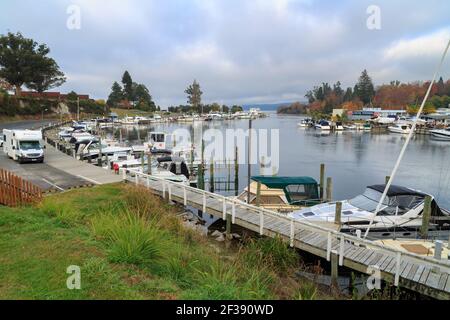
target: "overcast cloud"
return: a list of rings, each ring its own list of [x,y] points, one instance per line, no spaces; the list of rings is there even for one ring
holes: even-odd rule
[[[195,77],[202,86],[205,102],[236,103],[264,103],[303,100],[306,90],[319,83],[341,81],[344,86],[353,86],[361,71],[366,68],[377,85],[393,80],[410,81],[430,79],[443,49],[450,36],[450,1],[360,1],[264,0],[163,0],[148,1],[130,0],[41,0],[1,0],[0,5],[0,33],[21,31],[25,36],[49,44],[53,56],[67,76],[67,83],[57,90],[86,93],[96,98],[106,98],[114,80],[120,80],[124,70],[128,70],[135,81],[147,84],[156,103],[164,107],[186,102],[184,90]],[[365,11],[370,4],[381,8],[381,30],[370,30],[365,26],[368,15]],[[66,26],[68,5],[78,5],[81,10],[81,30],[69,30]],[[447,58],[442,75],[445,79],[450,78],[450,64]]]

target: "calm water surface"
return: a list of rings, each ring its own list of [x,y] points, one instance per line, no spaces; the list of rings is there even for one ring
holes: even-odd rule
[[[253,128],[279,129],[280,143],[280,162],[279,175],[297,176],[306,175],[319,179],[320,163],[324,163],[326,167],[326,176],[333,178],[333,198],[337,200],[348,199],[362,192],[367,185],[384,183],[385,176],[390,175],[395,162],[406,139],[403,135],[391,133],[377,133],[350,131],[326,134],[321,134],[318,130],[299,128],[297,124],[301,118],[297,116],[286,116],[272,113],[266,118],[258,119],[253,121]],[[432,140],[430,136],[417,135],[412,138],[395,179],[393,183],[417,189],[433,194],[441,207],[450,208],[450,142]],[[122,129],[122,136],[134,143],[140,138],[145,139],[149,131],[163,131],[169,133],[176,129],[182,127],[192,129],[193,124],[159,124],[145,127]],[[248,120],[204,122],[198,124],[203,130],[213,128],[221,130],[237,128],[248,129]],[[245,187],[247,180],[247,166],[240,166],[239,179],[240,190]],[[252,174],[258,174],[258,165],[252,167]],[[118,128],[114,135],[118,138]]]

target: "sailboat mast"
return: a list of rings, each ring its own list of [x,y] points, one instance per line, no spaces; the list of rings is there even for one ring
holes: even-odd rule
[[[396,162],[386,186],[374,213],[372,216],[369,224],[363,237],[366,238],[369,232],[375,218],[380,210],[383,203],[386,197],[388,191],[396,174],[410,140],[416,128],[417,122],[423,111],[426,102],[428,98],[432,88],[435,82],[436,78],[440,71],[444,60],[450,46],[450,40],[449,40],[442,55],[441,59],[430,83],[428,89],[420,107],[414,120],[412,127],[402,148],[398,158]]]

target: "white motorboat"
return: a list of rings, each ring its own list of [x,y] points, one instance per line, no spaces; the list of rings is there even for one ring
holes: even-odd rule
[[[336,122],[335,125],[335,130],[338,131],[343,131],[344,129],[342,122]]]
[[[346,124],[348,125],[343,125],[343,129],[346,130],[357,130],[357,126],[353,124]]]
[[[435,129],[428,131],[431,133],[432,137],[437,139],[440,140],[450,141],[450,128],[446,128],[448,129]]]
[[[138,123],[134,117],[131,117],[127,116],[121,120],[120,121],[121,124],[124,125],[137,125]]]
[[[388,130],[393,133],[405,134],[409,134],[411,130],[411,126],[409,124],[403,123],[397,123],[390,126],[389,125]]]
[[[331,130],[331,128],[329,122],[325,120],[321,120],[314,125],[316,129],[327,131]]]
[[[390,116],[384,117],[380,116],[376,118],[372,121],[379,123],[380,124],[391,124],[395,122],[396,120],[396,116]]]
[[[363,231],[367,229],[371,220],[374,219],[369,233],[372,237],[379,238],[390,238],[394,237],[405,238],[415,238],[422,225],[422,215],[426,194],[422,192],[401,186],[391,185],[384,200],[380,211],[374,216],[378,203],[381,198],[386,185],[369,185],[363,194],[357,196],[352,199],[342,201],[341,232],[349,232],[353,233],[358,229]],[[305,220],[312,223],[332,225],[334,222],[336,206],[336,202],[329,202],[298,210],[288,215],[297,220]],[[437,234],[450,229],[450,212],[439,208],[432,195],[431,214],[431,221],[429,227],[429,234],[435,233]]]
[[[312,126],[314,124],[312,119],[308,118],[304,119],[302,119],[298,124],[298,126],[304,128]]]
[[[100,154],[103,156],[112,156],[117,153],[129,153],[132,151],[131,147],[109,146],[100,142],[96,138],[96,140],[87,141],[85,142],[81,141],[75,144],[75,150],[77,154],[81,160],[86,159],[93,159],[98,158]]]

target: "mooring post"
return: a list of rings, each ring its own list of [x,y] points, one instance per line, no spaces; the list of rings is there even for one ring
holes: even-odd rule
[[[99,152],[97,160],[97,163],[99,167],[102,167],[102,157],[103,159],[102,150],[102,146],[101,137],[100,135],[99,142]]]
[[[390,180],[390,176],[386,176],[385,179],[385,184],[388,184],[389,180]]]
[[[341,218],[342,206],[342,202],[338,202],[336,203],[335,214],[335,219],[334,223],[340,227],[341,225]]]
[[[148,175],[152,175],[152,167],[151,169],[152,162],[151,151],[149,151],[148,156],[147,163],[148,167],[147,169]]]
[[[332,200],[332,178],[330,177],[327,178],[326,194],[326,198],[327,202],[331,202]]]
[[[437,240],[435,241],[435,245],[434,258],[440,260],[441,260],[443,247],[443,241],[439,240]]]
[[[227,213],[226,216],[226,237],[227,239],[231,239],[231,234],[232,222],[232,218],[231,214]]]
[[[332,250],[331,255],[331,284],[336,288],[338,288],[338,253],[336,250]]]
[[[431,196],[427,195],[424,202],[424,207],[422,217],[422,225],[420,231],[422,238],[426,238],[428,235],[429,224],[431,213],[431,200],[432,202]]]
[[[239,183],[239,172],[238,155],[238,148],[236,145],[235,150],[235,175],[234,179],[235,187],[235,193],[236,197],[238,195]]]
[[[258,181],[257,183],[256,198],[256,206],[258,206],[259,208],[261,201],[261,182]],[[247,191],[250,192],[250,190]]]
[[[319,187],[320,199],[324,199],[324,187],[325,169],[325,164],[321,163],[323,164],[320,164],[320,174]]]
[[[210,187],[210,192],[214,192],[214,163],[212,158],[210,161],[210,183],[209,181]]]

